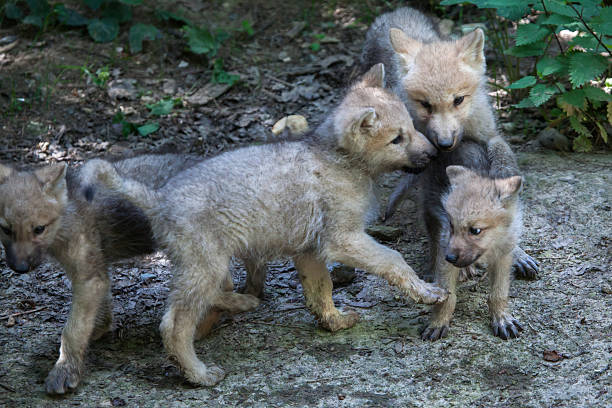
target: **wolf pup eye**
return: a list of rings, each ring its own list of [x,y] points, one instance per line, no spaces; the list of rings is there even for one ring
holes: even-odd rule
[[[464,100],[464,96],[460,96],[455,98],[453,104],[454,102],[454,106],[459,106]]]
[[[403,134],[400,132],[397,137],[392,140],[391,143],[394,144],[400,144],[403,140]]]
[[[481,229],[479,228],[470,227],[469,229],[469,233],[473,235],[479,235],[481,233]]]
[[[42,225],[38,226],[36,226],[33,230],[33,231],[35,235],[39,235],[43,233],[45,230],[46,226]]]
[[[420,104],[426,109],[427,109],[430,113],[432,109],[432,105],[429,102],[425,101],[420,101]]]
[[[12,234],[12,232],[10,228],[4,226],[0,226],[0,227],[5,234],[9,236],[13,235]]]

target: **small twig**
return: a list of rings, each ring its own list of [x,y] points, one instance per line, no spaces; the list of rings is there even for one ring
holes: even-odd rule
[[[288,82],[280,79],[269,74],[266,74],[267,77],[272,80],[282,84],[291,87],[292,89],[295,85]]]
[[[0,383],[0,387],[1,387],[11,392],[15,393],[16,391],[16,390],[9,386],[2,383]]]
[[[582,15],[582,13],[578,12],[578,11],[571,2],[566,3],[573,9],[578,16],[583,25],[587,30],[598,42],[608,53],[609,56],[612,56],[612,52],[610,50],[592,30],[585,21]]]
[[[559,48],[561,52],[561,54],[564,54],[565,52],[554,30],[552,32],[554,36]],[[541,3],[545,13],[546,13],[546,17],[550,15],[546,8],[545,4],[543,0],[541,0]]]
[[[5,314],[7,315],[0,316],[0,320],[7,319],[8,319],[11,317],[16,317],[22,315],[30,314],[33,313],[46,309],[47,306],[43,306],[38,308],[26,311],[10,314]]]

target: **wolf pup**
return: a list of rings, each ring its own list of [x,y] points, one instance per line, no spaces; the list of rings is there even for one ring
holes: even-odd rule
[[[337,261],[369,271],[382,277],[416,301],[431,304],[446,300],[446,291],[421,280],[398,252],[381,245],[364,232],[366,220],[372,213],[374,179],[382,173],[404,168],[421,169],[436,151],[424,136],[415,130],[404,104],[383,87],[384,67],[379,64],[369,70],[360,81],[351,88],[338,107],[311,136],[300,141],[286,141],[238,149],[204,161],[174,177],[161,189],[155,190],[135,181],[121,177],[108,162],[99,161],[96,179],[110,187],[124,193],[150,217],[156,240],[166,249],[176,269],[168,306],[160,326],[165,348],[178,362],[188,380],[196,384],[214,385],[224,377],[223,369],[207,366],[197,358],[193,344],[197,324],[224,290],[222,283],[229,271],[228,265],[232,255],[244,260],[248,268],[281,256],[292,256],[302,282],[307,305],[322,323],[333,329],[349,328],[357,322],[355,314],[344,314],[337,310],[332,301],[332,284],[325,262]]]
[[[454,42],[441,39],[432,21],[420,12],[411,8],[401,8],[377,18],[368,31],[362,54],[362,70],[381,61],[388,70],[388,86],[404,101],[414,121],[416,129],[424,133],[440,151],[450,151],[456,148],[463,138],[478,142],[485,146],[491,162],[490,177],[505,178],[520,174],[514,154],[498,132],[493,111],[487,95],[486,84],[484,48],[484,32],[478,28]],[[514,253],[516,271],[521,275],[532,278],[538,273],[537,262],[517,246]],[[415,179],[414,175],[406,175],[391,196],[385,216],[390,217],[399,203],[405,198]]]
[[[518,193],[522,183],[520,176],[492,180],[488,175],[490,163],[482,145],[466,141],[454,151],[442,154],[426,171],[420,181],[420,200],[430,240],[432,266],[436,282],[451,292],[446,302],[433,306],[433,316],[422,334],[424,340],[436,340],[447,335],[450,321],[456,305],[456,282],[462,268],[473,268],[476,262],[487,265],[490,282],[489,307],[494,334],[504,339],[517,337],[522,329],[521,325],[508,311],[508,296],[512,258],[512,249],[517,245],[522,227],[521,213]]]
[[[6,253],[6,263],[16,272],[25,273],[35,268],[47,252],[62,264],[72,283],[73,297],[70,316],[62,332],[59,358],[46,379],[46,389],[49,394],[62,394],[77,387],[81,377],[85,352],[90,339],[98,338],[111,328],[112,310],[108,265],[114,261],[152,252],[155,246],[149,221],[141,210],[121,196],[102,188],[97,189],[95,198],[90,203],[82,199],[83,184],[81,171],[69,169],[63,164],[53,164],[31,172],[19,172],[5,165],[0,165],[0,237]],[[168,178],[196,162],[193,157],[173,155],[148,155],[119,161],[114,164],[121,174],[128,175],[153,188],[161,187]]]

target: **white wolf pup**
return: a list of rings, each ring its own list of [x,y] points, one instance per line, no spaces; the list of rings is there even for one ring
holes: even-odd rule
[[[403,168],[420,169],[435,155],[435,149],[422,134],[415,130],[404,104],[384,87],[384,70],[381,63],[370,69],[350,90],[338,107],[310,137],[300,141],[287,141],[238,149],[207,160],[177,175],[160,189],[154,190],[117,174],[111,164],[103,161],[91,162],[91,177],[123,193],[150,217],[155,237],[171,258],[176,269],[168,306],[160,327],[164,344],[169,354],[175,357],[189,380],[195,384],[212,385],[224,378],[223,369],[206,365],[197,358],[193,344],[198,325],[224,290],[230,258],[234,256],[245,260],[247,267],[281,256],[292,257],[301,278],[308,306],[322,323],[333,329],[351,327],[357,320],[355,314],[343,314],[334,307],[331,295],[332,283],[325,262],[338,261],[377,274],[419,303],[442,303],[447,297],[446,291],[419,279],[399,253],[378,243],[364,232],[366,220],[372,215],[374,179],[382,173]]]

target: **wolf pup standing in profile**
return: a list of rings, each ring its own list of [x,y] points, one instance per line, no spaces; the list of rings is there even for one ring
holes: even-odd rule
[[[449,326],[456,304],[456,282],[462,268],[473,268],[476,262],[486,264],[490,280],[489,307],[493,332],[504,340],[518,336],[522,328],[508,311],[508,296],[513,248],[517,245],[522,228],[521,213],[518,193],[522,183],[521,176],[497,179],[489,178],[490,163],[483,147],[477,143],[465,141],[453,152],[441,153],[439,158],[429,166],[419,181],[420,201],[430,239],[431,259],[436,282],[450,291],[447,301],[433,307],[433,316],[422,334],[424,340],[436,340],[447,335]]]
[[[364,232],[366,220],[372,213],[374,179],[382,173],[404,168],[422,168],[435,152],[435,148],[414,127],[404,104],[395,96],[383,88],[384,69],[381,63],[370,69],[359,83],[353,86],[340,104],[311,137],[298,141],[286,141],[238,149],[207,160],[177,175],[160,189],[154,190],[117,174],[109,162],[99,161],[96,179],[123,193],[150,217],[156,239],[167,251],[176,269],[168,306],[160,326],[164,344],[169,354],[176,358],[189,381],[197,384],[214,385],[224,377],[223,369],[207,366],[197,358],[193,344],[197,324],[224,290],[222,283],[229,272],[228,266],[232,255],[245,260],[247,265],[259,265],[267,260],[282,256],[292,256],[302,282],[307,305],[323,324],[333,329],[350,328],[357,320],[355,314],[341,314],[332,302],[332,284],[325,262],[338,261],[377,274],[418,302],[439,303],[446,299],[446,291],[421,280],[398,252],[381,245]]]
[[[83,187],[81,171],[66,168],[65,164],[53,164],[31,172],[20,172],[0,164],[0,238],[5,249],[7,265],[19,273],[29,272],[37,266],[47,252],[61,263],[72,283],[73,298],[70,316],[62,332],[59,358],[46,379],[46,391],[51,394],[62,394],[76,387],[81,377],[85,352],[90,339],[98,338],[111,328],[112,309],[108,268],[110,262],[152,252],[154,248],[153,234],[149,222],[141,210],[121,196],[99,187],[92,202],[81,199]],[[194,157],[172,155],[147,155],[115,162],[115,166],[121,174],[128,175],[153,188],[162,186],[168,178],[195,163]]]
[[[485,145],[491,162],[490,176],[494,178],[505,178],[520,174],[514,154],[498,132],[492,108],[487,95],[486,86],[484,47],[484,33],[479,28],[455,41],[448,41],[441,39],[432,21],[420,12],[410,8],[402,8],[377,18],[368,31],[362,55],[362,70],[373,64],[383,62],[388,71],[388,85],[405,103],[414,121],[416,129],[424,133],[440,151],[450,151],[456,148],[464,137]],[[538,269],[537,263],[518,246],[514,251],[516,271],[520,274],[527,277],[535,277]],[[387,219],[408,193],[409,188],[414,182],[414,176],[406,175],[391,196],[386,214]]]

